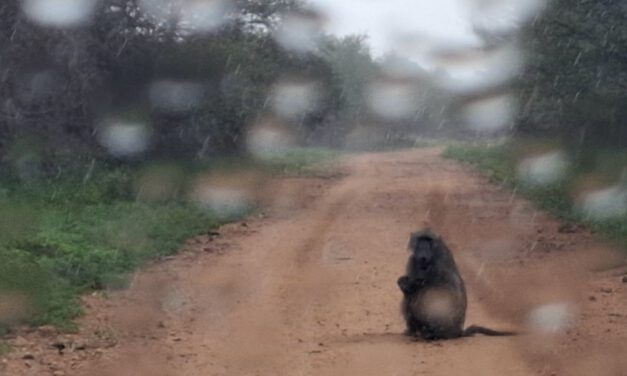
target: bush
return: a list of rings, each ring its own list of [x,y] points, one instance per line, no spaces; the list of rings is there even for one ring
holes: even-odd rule
[[[624,159],[624,152],[620,150],[610,151],[606,150],[602,153],[580,153],[566,177],[558,183],[537,187],[529,187],[522,184],[516,179],[517,158],[521,148],[527,148],[524,142],[513,142],[508,144],[493,146],[480,145],[452,146],[446,149],[444,153],[445,157],[452,158],[472,165],[485,174],[494,182],[507,186],[528,199],[541,209],[545,210],[559,218],[568,222],[584,224],[609,240],[622,247],[627,247],[627,215],[603,219],[589,217],[577,209],[572,195],[575,182],[583,176],[592,171],[598,172],[598,168],[593,164],[588,163],[590,159],[597,159],[602,155],[605,168],[611,164],[605,163],[606,159],[619,160]],[[606,176],[619,176],[622,172],[622,164],[615,164],[617,168],[613,171],[602,171]]]
[[[174,253],[185,239],[222,224],[212,213],[192,206],[184,200],[175,197],[163,202],[135,201],[133,184],[144,169],[140,166],[104,166],[86,181],[81,171],[75,170],[53,178],[44,178],[21,185],[10,179],[0,182],[0,204],[3,214],[0,224],[0,299],[7,298],[26,302],[19,312],[0,313],[0,327],[6,328],[21,321],[36,324],[52,324],[68,329],[74,328],[71,319],[82,313],[78,296],[88,290],[125,287],[129,273],[147,260]]]

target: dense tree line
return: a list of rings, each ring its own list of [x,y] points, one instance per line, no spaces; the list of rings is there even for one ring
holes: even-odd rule
[[[614,0],[593,1],[587,0],[566,1],[556,0],[530,26],[526,32],[528,55],[527,68],[522,78],[523,108],[518,129],[523,134],[551,134],[565,139],[573,145],[586,145],[610,147],[627,147],[627,105],[627,8],[624,1]]]
[[[34,21],[24,10],[24,1],[10,0],[0,5],[0,47],[2,51],[0,82],[0,156],[4,165],[41,166],[48,170],[64,160],[91,159],[112,156],[102,142],[103,123],[111,121],[127,124],[147,124],[150,144],[140,157],[179,158],[201,158],[218,154],[242,152],[246,128],[263,117],[272,117],[271,98],[276,84],[282,80],[313,81],[318,89],[316,106],[289,122],[296,123],[300,142],[338,141],[348,131],[337,125],[357,111],[359,91],[365,78],[346,77],[348,64],[363,65],[364,74],[371,74],[376,70],[363,38],[340,40],[325,36],[325,47],[314,51],[292,51],[281,46],[274,37],[285,14],[298,12],[309,15],[299,0],[239,0],[217,17],[229,21],[199,33],[193,19],[185,20],[185,14],[167,7],[178,2],[155,2],[164,7],[158,17],[145,11],[140,0],[108,0],[99,2],[88,22],[62,27]]]
[[[340,38],[319,34],[315,49],[294,50],[285,47],[277,36],[289,14],[298,14],[302,22],[317,23],[316,16],[298,0],[238,0],[219,12],[220,25],[196,25],[193,17],[176,8],[177,1],[120,0],[84,1],[96,7],[88,22],[64,26],[37,21],[25,11],[26,5],[43,1],[6,0],[0,6],[0,163],[27,169],[36,165],[50,171],[63,160],[120,157],[103,143],[103,127],[109,122],[146,125],[145,134],[151,141],[135,158],[205,158],[213,155],[245,152],[245,135],[251,125],[269,118],[297,131],[298,143],[344,146],[355,130],[382,131],[386,138],[402,137],[419,132],[460,132],[462,121],[447,112],[448,95],[414,77],[387,77],[385,66],[408,63],[398,56],[388,55],[377,61],[371,57],[365,37],[355,36]],[[626,8],[622,1],[555,0],[524,29],[526,67],[517,86],[521,106],[515,130],[524,134],[554,134],[574,144],[624,146],[627,130],[621,125],[626,121],[627,51]],[[287,120],[273,113],[272,102],[278,82],[316,82],[316,105]],[[391,92],[392,110],[399,97],[412,111],[397,117],[373,112],[371,93]],[[499,46],[499,35],[482,35],[490,45]],[[162,8],[146,12],[146,3],[157,4]]]

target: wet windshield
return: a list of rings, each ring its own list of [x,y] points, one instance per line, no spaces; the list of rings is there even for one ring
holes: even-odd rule
[[[622,375],[626,373],[627,305],[627,148],[627,2],[616,0],[433,0],[3,0],[0,6],[0,375],[27,375]]]

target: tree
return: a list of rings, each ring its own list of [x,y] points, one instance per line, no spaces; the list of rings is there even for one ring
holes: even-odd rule
[[[379,67],[372,59],[366,37],[362,35],[356,35],[342,38],[328,36],[321,42],[320,53],[323,58],[330,66],[335,73],[337,81],[340,83],[343,115],[344,118],[350,121],[354,121],[367,114],[367,104],[366,97],[368,90],[368,86],[378,75],[380,71]]]
[[[557,135],[575,144],[626,146],[627,129],[623,125],[627,120],[627,94],[627,10],[623,2],[614,0],[594,1],[581,0],[572,1],[556,0],[552,6],[531,25],[525,34],[529,53],[528,67],[521,78],[521,90],[525,104],[518,128],[519,132],[531,134],[546,133]]]
[[[0,5],[0,46],[3,52],[0,97],[0,155],[3,161],[12,164],[28,155],[45,165],[43,170],[52,170],[64,159],[109,157],[110,136],[106,131],[108,122],[112,121],[127,126],[144,125],[141,137],[150,137],[150,147],[133,158],[152,156],[179,158],[203,157],[211,154],[239,152],[245,128],[266,110],[266,103],[274,85],[286,72],[295,72],[321,80],[325,89],[322,104],[302,122],[307,130],[313,128],[335,110],[337,101],[330,98],[334,90],[332,71],[324,60],[313,54],[295,54],[281,48],[273,39],[272,31],[281,20],[281,15],[299,8],[302,4],[297,0],[240,0],[224,10],[223,18],[231,22],[219,25],[195,24],[180,2],[161,3],[162,8],[145,10],[137,0],[100,0],[89,21],[74,25],[62,26],[39,22],[28,16],[18,0],[9,0]],[[126,128],[125,137],[139,137],[137,131],[131,135]],[[123,157],[123,150],[137,150],[121,148],[114,157]]]

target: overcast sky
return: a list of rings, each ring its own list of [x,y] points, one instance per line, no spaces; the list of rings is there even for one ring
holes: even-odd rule
[[[338,35],[357,34],[369,34],[373,54],[380,55],[398,47],[398,43],[402,36],[423,36],[456,44],[475,44],[477,39],[471,29],[470,12],[467,0],[309,0],[328,17],[327,31]]]

